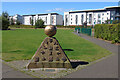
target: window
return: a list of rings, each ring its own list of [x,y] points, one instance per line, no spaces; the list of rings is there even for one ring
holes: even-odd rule
[[[104,16],[104,12],[102,15]]]
[[[92,22],[92,14],[89,14],[89,24],[93,23]]]
[[[98,20],[98,24],[101,24],[101,20]]]
[[[72,18],[72,15],[71,16]]]
[[[46,18],[46,25],[47,23],[47,16]]]
[[[82,13],[81,18],[81,23],[83,24],[84,19],[84,15]]]
[[[52,22],[54,25],[54,16],[52,16]]]
[[[66,14],[65,16],[66,26],[68,22],[67,16]]]
[[[30,25],[31,23],[31,16],[30,18]]]
[[[77,25],[78,23],[78,15],[76,15],[76,20],[75,21]]]
[[[109,15],[109,13],[106,14]]]
[[[108,21],[108,16],[107,19]]]
[[[36,21],[36,16],[35,18],[35,23]]]
[[[71,19],[72,21],[72,18]]]
[[[113,20],[113,17],[111,17],[111,20]]]
[[[72,25],[72,22],[71,23]]]
[[[102,15],[98,14],[98,18],[101,18],[101,16]]]

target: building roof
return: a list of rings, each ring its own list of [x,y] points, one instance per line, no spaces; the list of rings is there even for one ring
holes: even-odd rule
[[[108,9],[115,8],[120,8],[120,6],[111,6],[107,7],[104,8]]]
[[[82,10],[74,11],[70,11],[70,13],[77,12],[90,12],[103,11],[107,11],[104,9],[90,9],[86,10]]]
[[[49,15],[47,14],[56,15],[60,15],[57,13],[44,13],[42,14],[36,14],[24,15],[22,16],[30,16],[41,15]]]
[[[69,13],[73,13],[82,12],[98,12],[103,11],[107,11],[107,9],[109,9],[120,8],[120,6],[113,6],[111,7],[105,7],[102,9],[94,9],[82,10],[70,11],[69,12]]]

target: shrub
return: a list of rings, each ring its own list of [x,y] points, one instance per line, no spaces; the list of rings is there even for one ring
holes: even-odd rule
[[[10,25],[10,28],[35,28],[35,26],[27,25]]]
[[[105,21],[106,24],[110,24],[111,23],[111,19],[110,21],[109,19]]]
[[[13,25],[14,25],[13,18],[11,18],[10,24]]]
[[[120,23],[120,20],[115,20],[111,23],[113,24],[117,24]]]
[[[75,27],[83,28],[83,26],[66,26],[60,25],[56,25],[57,27],[62,28],[77,28]],[[91,26],[86,26],[88,27],[84,27],[87,28],[94,28]]]
[[[0,31],[2,28],[2,16],[0,16]]]
[[[2,16],[2,30],[7,30],[9,25],[9,20],[6,18]]]
[[[7,30],[9,25],[8,14],[7,12],[3,12],[2,15],[2,30]]]
[[[94,30],[95,34],[94,36],[97,38],[101,38],[105,40],[109,40],[113,42],[111,43],[120,43],[120,27],[119,29],[120,24],[99,24],[95,25],[94,29],[95,27],[95,32]]]
[[[35,24],[35,27],[38,28],[43,28],[44,26],[44,22],[41,18],[40,20],[37,20]]]
[[[17,19],[16,24],[16,25],[20,25],[20,23]]]

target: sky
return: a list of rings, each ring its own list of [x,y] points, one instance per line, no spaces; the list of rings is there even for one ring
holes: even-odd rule
[[[23,15],[28,14],[33,14],[48,13],[55,12],[60,14],[63,15],[64,15],[64,12],[79,10],[94,9],[101,9],[105,7],[112,6],[118,6],[118,2],[2,2],[2,11],[4,11],[8,12],[10,16],[17,14]]]

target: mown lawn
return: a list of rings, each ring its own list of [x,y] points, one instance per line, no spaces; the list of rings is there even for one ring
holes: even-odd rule
[[[10,30],[2,31],[2,56],[3,60],[8,61],[28,59],[31,59],[37,49],[40,45],[43,40],[47,37],[44,33],[44,30],[42,29],[17,29],[15,30]],[[112,53],[109,51],[99,46],[79,37],[71,32],[73,32],[73,29],[58,29],[57,34],[55,36],[59,42],[63,49],[69,49],[64,51],[66,52],[66,53],[70,59],[81,60],[90,62],[101,58],[110,54]]]

